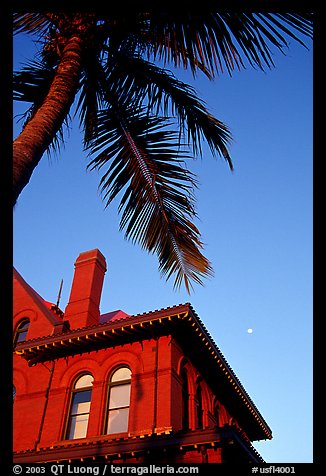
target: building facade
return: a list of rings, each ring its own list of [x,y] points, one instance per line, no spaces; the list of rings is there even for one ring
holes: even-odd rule
[[[189,303],[135,315],[129,315],[119,310],[100,315],[99,309],[106,264],[104,256],[97,249],[81,253],[75,263],[75,270],[69,301],[64,312],[56,305],[46,301],[14,270],[14,463],[73,462],[150,463],[169,464],[180,463],[263,462],[262,458],[252,445],[252,441],[272,438],[270,429],[195,311]]]

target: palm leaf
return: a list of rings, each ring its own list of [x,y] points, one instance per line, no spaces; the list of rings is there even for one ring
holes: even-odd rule
[[[14,100],[22,101],[32,103],[37,107],[42,103],[46,95],[53,80],[55,72],[52,68],[49,68],[42,63],[35,61],[30,61],[20,72],[14,72],[13,79],[13,96]]]
[[[84,128],[84,143],[87,149],[90,140],[97,134],[97,113],[103,103],[103,99],[104,95],[102,89],[102,82],[101,77],[103,74],[103,69],[96,57],[90,57],[84,65],[82,76],[80,83],[80,93],[77,105],[76,111],[79,112],[79,116],[80,126]]]
[[[126,238],[138,243],[147,251],[158,254],[161,274],[169,278],[175,274],[175,286],[179,287],[183,281],[188,292],[193,282],[202,283],[201,278],[212,273],[211,266],[200,250],[202,246],[199,231],[193,223],[195,216],[193,189],[197,185],[194,177],[185,166],[184,160],[188,155],[180,149],[179,141],[173,132],[162,129],[163,123],[162,119],[150,117],[143,111],[128,110],[118,113],[111,109],[99,113],[98,135],[92,142],[91,152],[95,155],[90,164],[91,168],[106,169],[100,184],[102,193],[107,205],[121,192],[123,194],[120,201],[119,210],[121,214],[120,228],[125,231]]]
[[[50,27],[52,22],[45,14],[41,13],[13,13],[13,30],[16,34],[24,32],[33,34],[38,33],[41,35]]]
[[[199,62],[205,67],[211,77],[225,69],[230,73],[236,68],[245,67],[244,59],[246,58],[252,66],[257,66],[262,69],[273,65],[270,47],[274,47],[281,51],[288,45],[287,38],[291,38],[303,44],[297,33],[307,36],[312,37],[312,21],[313,15],[309,13],[266,13],[223,12],[191,11],[169,12],[157,10],[150,12],[150,24],[147,37],[152,41],[154,56],[166,62],[172,62],[177,68],[181,65],[186,68],[190,67],[194,75],[197,71]]]
[[[108,89],[115,92],[119,97],[120,102],[131,103],[136,106],[143,105],[146,99],[150,112],[157,114],[161,113],[166,116],[170,114],[177,117],[179,125],[180,136],[186,139],[192,146],[194,155],[201,154],[201,146],[203,139],[207,142],[213,155],[217,153],[225,158],[232,171],[233,167],[228,151],[227,146],[231,139],[230,132],[224,124],[209,113],[204,104],[198,97],[195,89],[179,80],[170,72],[151,63],[139,57],[131,56],[121,52],[115,56],[116,60],[112,66],[106,68]]]

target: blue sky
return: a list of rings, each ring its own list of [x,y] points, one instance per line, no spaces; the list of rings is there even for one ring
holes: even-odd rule
[[[309,51],[291,41],[286,55],[274,53],[275,68],[264,72],[248,68],[230,76],[222,74],[212,82],[200,77],[193,83],[211,112],[231,128],[234,141],[230,149],[235,170],[232,174],[224,160],[212,158],[208,150],[204,148],[204,157],[191,162],[190,167],[197,175],[200,186],[197,192],[198,225],[205,245],[204,254],[211,260],[215,273],[214,277],[205,281],[205,287],[196,286],[190,297],[185,290],[174,291],[172,280],[167,282],[160,278],[156,257],[149,255],[125,240],[118,228],[117,202],[105,210],[98,191],[99,173],[86,171],[87,158],[82,149],[81,136],[75,123],[59,156],[44,157],[19,199],[14,212],[14,265],[28,283],[46,300],[56,302],[61,278],[64,282],[60,305],[63,311],[68,301],[75,260],[81,252],[98,247],[107,259],[108,268],[102,294],[101,313],[121,309],[131,315],[186,302],[191,303],[272,430],[273,440],[253,443],[267,462],[312,462],[312,54],[312,44],[308,41]],[[21,34],[14,41],[14,67],[33,55],[34,45]],[[189,75],[182,71],[178,74],[179,79],[193,81]],[[20,130],[20,124],[14,126],[15,136]],[[15,112],[22,111],[19,104]]]

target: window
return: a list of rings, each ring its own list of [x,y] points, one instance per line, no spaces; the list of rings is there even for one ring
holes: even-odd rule
[[[203,428],[203,412],[202,397],[202,393],[200,385],[198,385],[196,393],[196,399],[197,419],[197,428],[199,429]]]
[[[87,434],[87,430],[90,411],[91,399],[92,392],[93,378],[90,374],[84,374],[76,380],[72,393],[71,403],[67,430],[66,439],[72,439],[85,438]]]
[[[130,400],[131,376],[131,372],[129,368],[125,367],[120,367],[112,374],[109,385],[109,391],[108,412],[106,433],[108,434],[124,432],[128,432],[128,423]]]
[[[18,325],[15,332],[14,339],[14,345],[15,347],[18,343],[23,342],[26,340],[27,334],[29,327],[30,323],[29,319],[23,319]]]
[[[185,368],[183,368],[181,372],[182,384],[182,429],[187,430],[189,429],[189,398],[188,383],[188,379],[187,372]]]

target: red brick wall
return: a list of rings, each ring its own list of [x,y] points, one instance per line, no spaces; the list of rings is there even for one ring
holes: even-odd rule
[[[27,362],[20,357],[15,356],[13,370],[13,383],[16,389],[16,395],[13,407],[13,412],[14,450],[33,449],[39,435],[45,401],[46,388],[50,377],[50,373],[44,366],[28,367]]]
[[[50,371],[54,367],[39,447],[48,447],[64,439],[70,403],[71,390],[77,377],[84,372],[91,373],[94,378],[91,409],[87,436],[92,437],[105,433],[105,425],[109,378],[114,369],[120,365],[127,365],[132,371],[131,397],[128,434],[133,435],[150,434],[153,430],[163,432],[172,429],[177,431],[182,429],[182,384],[179,375],[182,363],[186,362],[189,377],[190,403],[194,406],[196,384],[200,375],[191,363],[185,359],[181,349],[171,336],[124,345],[60,359],[54,363],[49,362],[31,367],[19,356],[14,356],[15,382],[17,394],[14,406],[14,451],[32,449],[38,439],[45,402],[45,396],[51,376]],[[215,425],[213,417],[213,394],[203,381],[201,383],[203,390],[204,426],[211,427]],[[180,456],[180,461],[188,462],[201,461],[202,457],[197,450]],[[196,413],[194,408],[190,412],[190,427],[196,429]],[[219,455],[214,449],[209,452],[208,459],[214,461],[219,460]],[[220,413],[222,418],[227,419],[228,415],[225,409]],[[158,395],[155,401],[155,389]]]
[[[70,400],[70,394],[74,381],[81,373],[88,372],[92,374],[94,378],[91,409],[88,430],[88,436],[95,436],[104,432],[108,391],[108,383],[110,375],[115,368],[120,365],[127,365],[132,370],[132,380],[129,425],[129,434],[135,434],[150,433],[153,429],[155,412],[154,403],[156,352],[156,340],[150,340],[141,342],[130,344],[60,359],[54,363],[54,369],[40,444],[41,447],[51,446],[55,442],[60,441],[64,436]],[[20,356],[14,356],[17,394],[14,405],[15,413],[14,450],[32,448],[37,437],[41,421],[41,417],[44,407],[46,390],[49,382],[52,363],[40,364],[30,368]],[[156,427],[163,428],[171,426],[171,376],[169,338],[161,337],[158,342],[157,396],[156,405]]]

